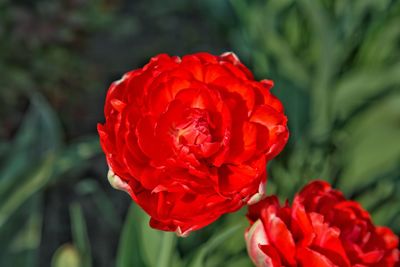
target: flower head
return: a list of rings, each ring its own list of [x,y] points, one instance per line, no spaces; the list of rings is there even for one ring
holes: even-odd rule
[[[375,226],[372,222],[370,216],[357,202],[346,200],[342,193],[331,188],[327,182],[315,181],[308,184],[295,198],[291,207],[288,203],[281,205],[275,196],[268,197],[254,205],[249,206],[248,218],[252,226],[246,232],[245,236],[250,257],[257,266],[273,267],[284,266],[290,267],[298,266],[329,267],[333,266],[348,267],[365,267],[369,266],[380,267],[394,267],[399,265],[398,237],[388,228]]]
[[[114,186],[128,192],[131,196],[151,217],[150,225],[155,228],[168,231],[176,231],[182,235],[205,226],[214,221],[222,214],[237,210],[245,204],[257,200],[262,192],[266,178],[266,163],[281,151],[288,139],[287,121],[280,101],[269,92],[273,84],[270,80],[255,81],[252,74],[238,59],[233,53],[226,53],[220,56],[216,56],[206,53],[198,53],[180,58],[161,54],[151,59],[149,63],[142,68],[127,73],[118,81],[112,84],[107,94],[105,106],[105,123],[97,125],[101,143],[106,156]]]

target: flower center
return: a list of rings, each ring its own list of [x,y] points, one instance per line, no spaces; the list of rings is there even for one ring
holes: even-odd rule
[[[212,137],[209,129],[210,123],[208,115],[205,111],[198,109],[191,109],[189,113],[186,117],[186,121],[183,123],[176,126],[176,138],[178,143],[182,145],[198,145],[207,142],[211,142]]]

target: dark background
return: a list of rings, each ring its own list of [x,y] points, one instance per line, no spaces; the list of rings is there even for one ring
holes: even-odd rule
[[[270,164],[268,192],[290,199],[297,190],[309,180],[319,178],[330,181],[348,196],[361,202],[377,224],[389,226],[399,234],[400,227],[400,0],[355,1],[313,0],[226,1],[142,0],[57,0],[0,0],[0,266],[160,266],[156,261],[161,240],[160,232],[148,230],[147,218],[134,206],[129,210],[131,202],[129,196],[110,187],[106,179],[107,167],[98,143],[96,124],[103,121],[103,104],[108,85],[129,70],[141,67],[153,56],[159,53],[182,55],[202,51],[218,54],[233,50],[254,73],[257,79],[267,78],[275,80],[274,92],[284,103],[289,120],[291,138],[283,153]],[[219,221],[185,239],[175,240],[172,266],[251,266],[246,254],[241,230],[220,246],[214,247],[208,241],[242,218],[244,211],[224,217]],[[203,248],[210,249],[195,265],[196,255]]]

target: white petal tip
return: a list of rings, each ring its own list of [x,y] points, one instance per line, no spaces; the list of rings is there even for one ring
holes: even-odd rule
[[[107,176],[108,180],[112,187],[118,190],[121,190],[126,192],[129,193],[130,189],[129,185],[113,172],[110,167]]]

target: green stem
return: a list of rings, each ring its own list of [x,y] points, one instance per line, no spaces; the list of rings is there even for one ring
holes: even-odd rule
[[[159,256],[157,264],[157,267],[169,267],[171,263],[171,259],[173,254],[176,242],[176,236],[174,233],[168,232],[164,232],[163,234],[161,246],[161,250]]]

